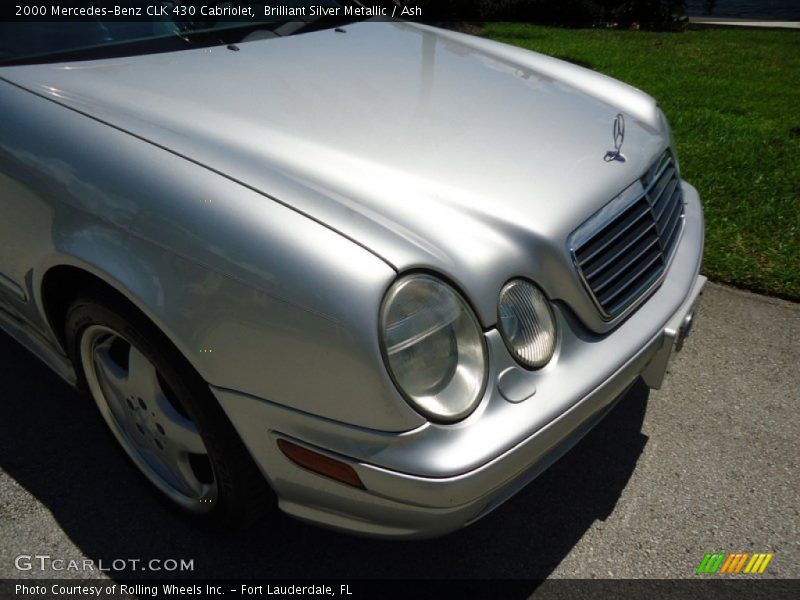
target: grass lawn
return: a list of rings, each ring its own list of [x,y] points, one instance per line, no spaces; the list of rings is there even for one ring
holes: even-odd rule
[[[714,280],[800,301],[800,31],[709,29],[674,34],[633,31],[547,28],[523,24],[491,23],[482,32],[487,37],[581,64],[629,83],[649,93],[659,101],[671,123],[684,178],[698,188],[703,199],[707,227],[704,273]]]

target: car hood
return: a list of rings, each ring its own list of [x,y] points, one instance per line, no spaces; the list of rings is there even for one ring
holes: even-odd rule
[[[405,23],[361,22],[344,28],[242,43],[237,51],[222,47],[78,63],[12,67],[0,70],[1,77],[208,167],[313,218],[370,250],[397,269],[424,268],[442,272],[468,294],[487,327],[494,322],[497,291],[513,275],[534,277],[552,298],[566,301],[596,331],[606,328],[581,286],[569,260],[566,238],[572,230],[643,173],[669,142],[665,123],[652,99],[633,88],[573,64],[471,36]],[[618,112],[625,116],[624,162],[603,160],[614,147],[613,124]]]

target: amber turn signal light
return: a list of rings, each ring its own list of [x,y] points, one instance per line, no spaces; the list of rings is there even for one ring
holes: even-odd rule
[[[297,465],[316,473],[348,485],[361,489],[366,489],[355,470],[350,465],[313,451],[283,439],[278,439],[277,444],[284,455]]]

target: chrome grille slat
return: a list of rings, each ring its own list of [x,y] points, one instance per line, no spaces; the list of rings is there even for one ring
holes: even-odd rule
[[[660,158],[648,171],[644,178],[647,181],[651,182],[657,180],[663,172],[672,162],[671,152],[667,151]]]
[[[607,272],[606,276],[600,278],[592,282],[592,288],[596,294],[600,294],[608,285],[620,277],[624,275],[627,267],[633,265],[650,251],[655,246],[659,245],[659,240],[657,237],[641,244],[641,248],[637,248],[635,254],[625,262],[626,268],[621,270],[614,270]]]
[[[612,256],[604,257],[603,261],[594,266],[590,269],[585,271],[585,275],[587,279],[591,279],[600,272],[623,255],[628,250],[643,238],[647,234],[653,232],[655,225],[651,222],[644,221],[645,227],[638,226],[631,231],[635,234],[632,239],[628,240],[626,235],[621,241],[623,244],[622,248],[614,249]],[[640,228],[641,232],[636,233]]]
[[[671,251],[673,240],[674,242],[674,237],[680,229],[680,225],[683,220],[683,216],[682,205],[679,205],[675,217],[672,221],[669,230],[664,237],[664,247],[668,252]]]
[[[668,150],[650,167],[639,182],[624,192],[573,232],[570,238],[570,247],[574,263],[587,290],[607,321],[622,314],[642,298],[661,281],[675,249],[684,218],[683,200],[679,176],[671,154]]]
[[[624,226],[611,234],[607,239],[601,239],[602,243],[597,248],[593,249],[589,255],[581,257],[581,262],[584,264],[590,261],[632,227],[641,219],[647,216],[650,210],[646,203],[642,204],[636,203],[630,207],[626,211],[634,208],[638,209],[633,213],[636,217],[627,222],[623,221]],[[584,249],[591,245],[592,239],[583,246]],[[611,228],[614,229],[615,225],[611,225]],[[615,226],[619,228],[619,223]]]
[[[627,295],[623,297],[617,302],[611,305],[611,310],[616,312],[621,311],[631,304],[632,301],[639,297],[648,289],[653,285],[658,276],[657,272],[653,272],[650,277],[644,280],[641,284],[636,287]]]
[[[674,193],[677,188],[678,183],[676,179],[673,179],[665,188],[669,188],[669,192],[663,195],[663,197],[653,202],[656,215],[656,220],[660,220],[661,216],[674,201]]]
[[[664,172],[650,193],[651,205],[657,205],[663,193],[671,184],[675,182],[674,173],[674,168],[671,168]]]
[[[615,299],[617,296],[639,278],[643,276],[653,264],[661,260],[661,253],[649,252],[644,253],[645,262],[637,267],[637,268],[630,278],[625,281],[624,284],[614,289],[613,293],[602,294],[603,302],[608,303]]]
[[[660,236],[665,236],[666,232],[670,230],[670,226],[676,217],[676,213],[679,214],[682,210],[682,204],[679,199],[672,199],[671,202],[656,221],[659,233]]]
[[[674,202],[663,214],[657,223],[660,232],[664,237],[666,242],[667,232],[671,231],[671,226],[675,221],[681,212],[682,206],[679,202]]]

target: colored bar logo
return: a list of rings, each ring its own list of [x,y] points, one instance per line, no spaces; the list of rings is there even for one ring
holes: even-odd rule
[[[743,552],[733,553],[718,552],[705,554],[695,573],[700,574],[763,574],[774,555],[771,553],[753,553]]]

